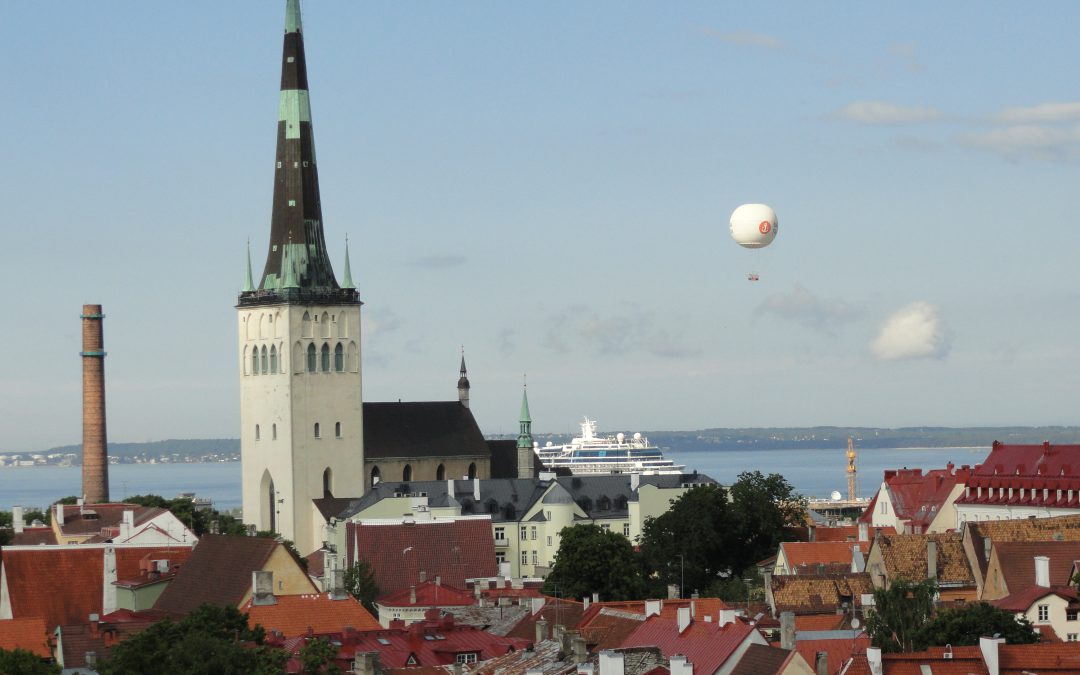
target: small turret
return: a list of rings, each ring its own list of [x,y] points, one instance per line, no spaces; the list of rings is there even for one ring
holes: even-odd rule
[[[241,293],[251,293],[255,291],[251,266],[250,245],[250,241],[248,239],[246,259],[246,267],[244,284]]]
[[[517,440],[517,458],[518,478],[532,478],[534,473],[533,468],[534,459],[533,440],[531,433],[531,419],[527,396],[527,385],[523,385],[523,392],[519,422],[519,434]]]
[[[470,384],[467,376],[467,372],[462,346],[462,353],[460,369],[460,374],[457,386],[460,404],[469,409],[469,398]]]
[[[345,260],[344,265],[343,280],[341,286],[344,289],[355,289],[355,286],[351,276],[351,270],[348,246],[348,238],[346,235]]]

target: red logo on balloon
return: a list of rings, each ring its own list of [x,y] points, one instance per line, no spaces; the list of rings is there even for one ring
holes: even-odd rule
[[[768,221],[762,221],[759,225],[759,229],[762,234],[766,234],[770,232],[771,228],[771,223]]]

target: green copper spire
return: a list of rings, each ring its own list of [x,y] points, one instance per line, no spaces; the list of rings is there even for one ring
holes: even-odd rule
[[[246,266],[245,279],[243,287],[241,290],[242,293],[250,293],[255,291],[252,274],[250,252],[250,240],[248,240],[246,262]]]
[[[300,11],[299,0],[287,0],[285,24],[285,33],[295,33],[302,32],[301,15]]]
[[[517,441],[517,448],[533,448],[533,440],[531,434],[531,420],[527,397],[527,386],[523,386],[523,393],[519,423],[520,427],[520,431]]]
[[[351,277],[351,271],[348,247],[348,238],[346,234],[345,258],[343,280],[341,286],[344,289],[355,289],[355,286]]]

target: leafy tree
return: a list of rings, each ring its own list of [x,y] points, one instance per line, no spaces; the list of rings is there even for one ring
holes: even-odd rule
[[[147,495],[137,495],[125,498],[124,502],[148,507],[165,508],[191,529],[197,536],[201,536],[210,531],[212,522],[217,521],[219,534],[236,535],[247,535],[247,526],[233,516],[221,513],[213,509],[197,509],[194,502],[190,498],[181,497],[166,499],[158,495],[149,494]]]
[[[804,523],[806,512],[806,499],[795,492],[793,487],[782,475],[773,473],[766,476],[758,471],[741,473],[729,490],[731,501],[731,511],[730,533],[739,544],[731,547],[731,569],[736,570],[744,569],[763,559],[775,554],[788,529]]]
[[[21,649],[7,650],[0,648],[0,675],[59,675],[61,669],[57,665],[44,663],[40,657],[29,651]]]
[[[941,610],[919,630],[917,641],[925,646],[950,644],[954,646],[978,645],[980,636],[998,634],[1005,639],[1008,644],[1026,644],[1038,642],[1040,637],[1026,618],[1017,618],[1013,613],[993,606],[984,602],[976,602],[957,608]]]
[[[623,600],[638,599],[644,596],[644,586],[636,554],[627,538],[592,524],[580,524],[564,528],[560,533],[561,541],[552,570],[546,579],[543,588],[545,594],[568,598],[579,598],[597,592],[603,600]]]
[[[158,675],[248,674],[266,675],[281,673],[289,655],[283,651],[264,646],[265,631],[258,625],[253,629],[248,626],[248,617],[235,608],[204,605],[178,622],[167,620],[158,622],[114,647],[108,659],[100,663],[98,670],[102,675],[119,675],[129,673],[154,673]]]
[[[343,672],[335,662],[337,655],[337,648],[324,638],[311,639],[299,650],[298,655],[304,675],[339,675]]]
[[[917,583],[899,580],[892,582],[888,589],[878,589],[874,591],[874,608],[866,618],[866,629],[873,645],[880,648],[885,652],[904,652],[919,651],[925,648],[924,638],[920,632],[932,615],[934,598],[937,591],[936,579],[928,579]]]
[[[372,613],[376,612],[374,602],[380,594],[371,565],[365,560],[360,560],[344,570],[344,582],[345,590],[364,605]]]
[[[668,511],[658,517],[646,519],[643,525],[640,546],[645,575],[649,583],[649,596],[665,598],[667,585],[682,587],[687,595],[695,590],[704,591],[715,582],[719,574],[730,570],[729,501],[724,489],[716,485],[702,485],[690,489],[672,502]]]

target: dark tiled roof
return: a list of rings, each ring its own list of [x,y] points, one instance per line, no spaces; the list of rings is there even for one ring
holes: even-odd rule
[[[845,602],[860,604],[862,595],[872,593],[873,587],[868,573],[850,573],[831,575],[781,575],[772,577],[771,587],[775,606],[775,612],[792,611],[798,614],[816,614],[834,612]]]
[[[405,457],[456,457],[463,456],[490,457],[490,450],[470,410],[457,401],[442,402],[367,402],[363,404],[364,461]]]
[[[173,581],[168,585],[155,604],[155,608],[178,616],[187,614],[205,603],[225,607],[230,606],[237,607],[252,586],[252,572],[262,570],[274,549],[279,545],[274,539],[259,537],[247,537],[216,535],[205,535],[200,541]]]
[[[421,570],[429,581],[439,576],[444,584],[464,588],[466,578],[492,577],[498,574],[491,521],[487,518],[465,518],[454,520],[440,520],[385,524],[347,523],[347,560],[350,565],[363,558],[371,564],[376,583],[382,596],[398,592],[419,583]]]
[[[584,604],[570,600],[545,597],[546,602],[538,612],[526,614],[521,621],[508,632],[506,636],[531,640],[535,639],[536,622],[543,618],[548,624],[548,634],[552,634],[555,625],[561,625],[568,629],[575,629],[579,624],[585,611]]]
[[[940,585],[967,586],[975,585],[974,577],[962,545],[961,533],[953,532],[942,533],[881,535],[876,540],[876,545],[881,547],[882,560],[889,580],[902,579],[913,582],[919,582],[927,579],[928,569],[927,541],[935,541],[937,546],[937,578]]]
[[[14,534],[11,543],[13,546],[46,545],[55,545],[57,542],[54,532],[51,527],[27,527],[20,533]]]
[[[133,504],[115,503],[108,504],[64,505],[63,510],[64,517],[60,535],[77,536],[100,533],[102,529],[116,527],[120,525],[125,511],[133,511],[135,525],[138,526],[166,512],[166,508],[148,507]]]
[[[130,619],[120,622],[100,621],[93,625],[85,622],[78,624],[60,627],[65,669],[82,668],[86,667],[86,654],[93,651],[99,660],[107,658],[114,645],[146,629],[159,619],[155,618]]]
[[[989,538],[992,542],[991,547],[1006,542],[1073,541],[1080,541],[1080,514],[1054,517],[1030,519],[1017,519],[996,521],[964,522],[963,538],[969,541],[982,576],[985,576],[989,560],[985,548],[985,539]]]
[[[756,629],[739,620],[722,626],[717,622],[693,622],[680,634],[676,621],[653,616],[639,626],[621,646],[628,647],[657,646],[667,659],[676,654],[685,655],[694,668],[695,672],[714,673],[729,659],[736,650]]]
[[[996,557],[1007,588],[1011,595],[1035,585],[1035,556],[1045,556],[1049,558],[1049,581],[1051,586],[1068,584],[1074,561],[1080,560],[1080,542],[1072,541],[1045,541],[1041,542],[995,542],[992,546],[992,555]]]
[[[730,675],[771,675],[781,672],[788,660],[793,657],[793,652],[777,647],[759,644],[750,644],[734,669],[730,671]]]

